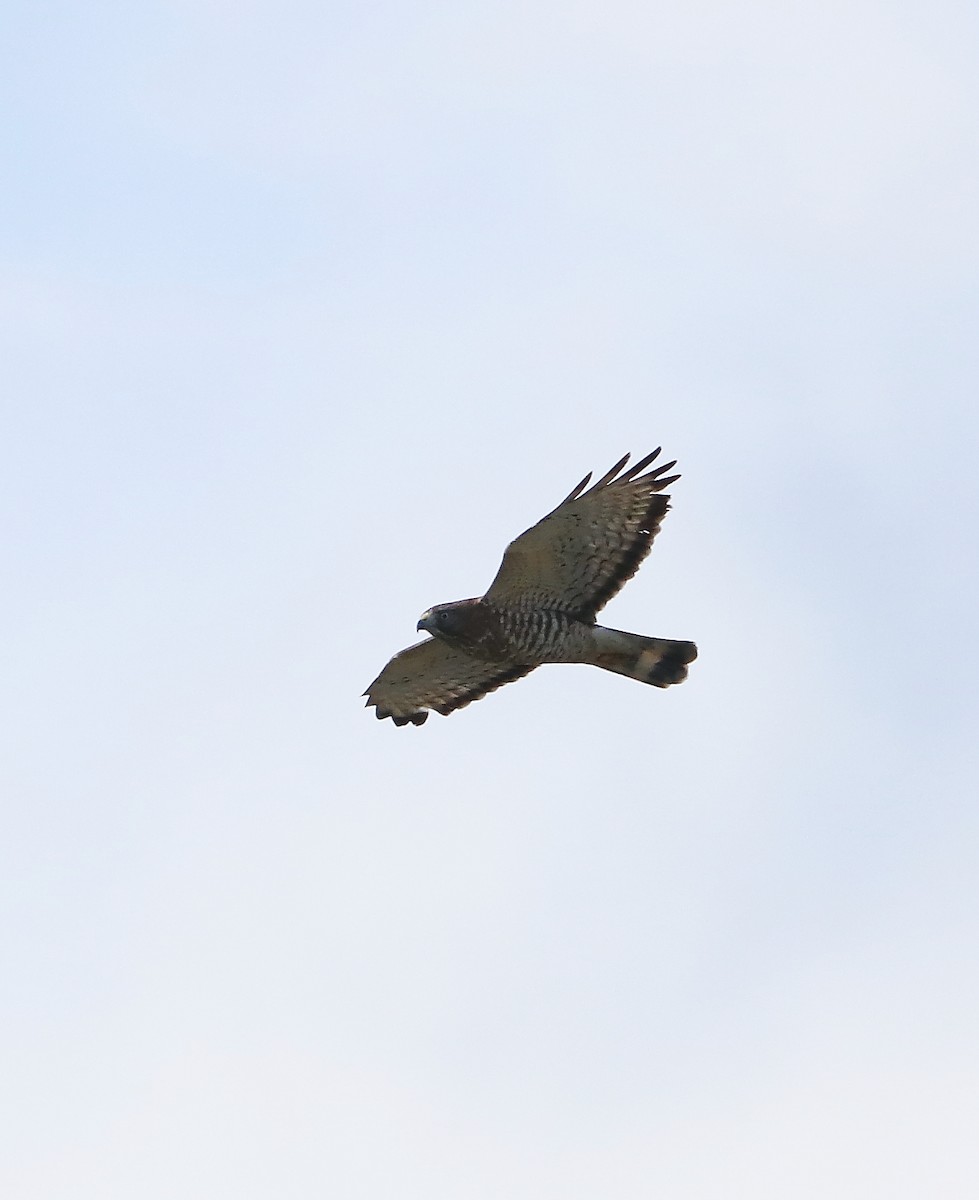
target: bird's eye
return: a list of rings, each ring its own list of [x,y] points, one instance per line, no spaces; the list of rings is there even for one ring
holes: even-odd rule
[[[449,623],[449,613],[444,611],[439,613],[437,618],[439,626],[446,627]]]

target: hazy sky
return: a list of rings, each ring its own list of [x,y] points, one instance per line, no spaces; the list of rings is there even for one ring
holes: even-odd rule
[[[979,339],[979,17],[974,3],[933,3],[269,3],[14,4],[0,20],[0,291],[2,720],[0,866],[0,1194],[19,1200],[347,1198],[354,1200],[868,1200],[971,1195],[979,1190],[979,564]],[[508,540],[553,507],[585,472],[661,445],[684,473],[651,559],[604,615],[609,625],[699,642],[689,682],[664,692],[585,667],[552,667],[419,730],[378,723],[359,695],[430,604],[482,592]]]

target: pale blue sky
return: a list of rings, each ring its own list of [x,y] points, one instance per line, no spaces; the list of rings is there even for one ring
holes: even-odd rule
[[[979,1188],[979,816],[976,457],[979,300],[979,17],[968,3],[731,4],[287,4],[8,5],[0,30],[0,343],[3,655],[0,1056],[0,1193],[20,1198],[309,1197],[548,1200],[960,1196]],[[481,592],[508,540],[558,502],[585,472],[660,444],[684,473],[653,556],[605,615],[610,625],[698,641],[702,653],[685,686],[662,692],[583,667],[550,668],[421,730],[377,723],[359,695],[430,604]]]

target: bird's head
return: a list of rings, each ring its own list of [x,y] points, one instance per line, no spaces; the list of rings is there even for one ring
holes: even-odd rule
[[[417,630],[425,631],[450,644],[456,644],[461,646],[469,641],[470,629],[474,608],[478,601],[470,599],[434,606],[422,614],[417,624]]]

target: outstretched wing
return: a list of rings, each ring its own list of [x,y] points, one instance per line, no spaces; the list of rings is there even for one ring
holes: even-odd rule
[[[410,723],[421,726],[427,718],[429,708],[444,716],[529,673],[534,665],[484,662],[454,649],[438,639],[429,638],[400,652],[391,659],[365,693],[368,706],[375,705],[377,719],[390,717],[398,727]]]
[[[634,574],[649,551],[669,504],[669,496],[660,493],[680,475],[663,476],[676,462],[670,462],[641,474],[660,453],[660,447],[623,472],[630,456],[626,455],[601,479],[585,492],[590,473],[553,512],[515,539],[507,548],[499,572],[483,598],[490,603],[513,608],[548,608],[566,612],[582,620],[593,621],[599,610]]]

